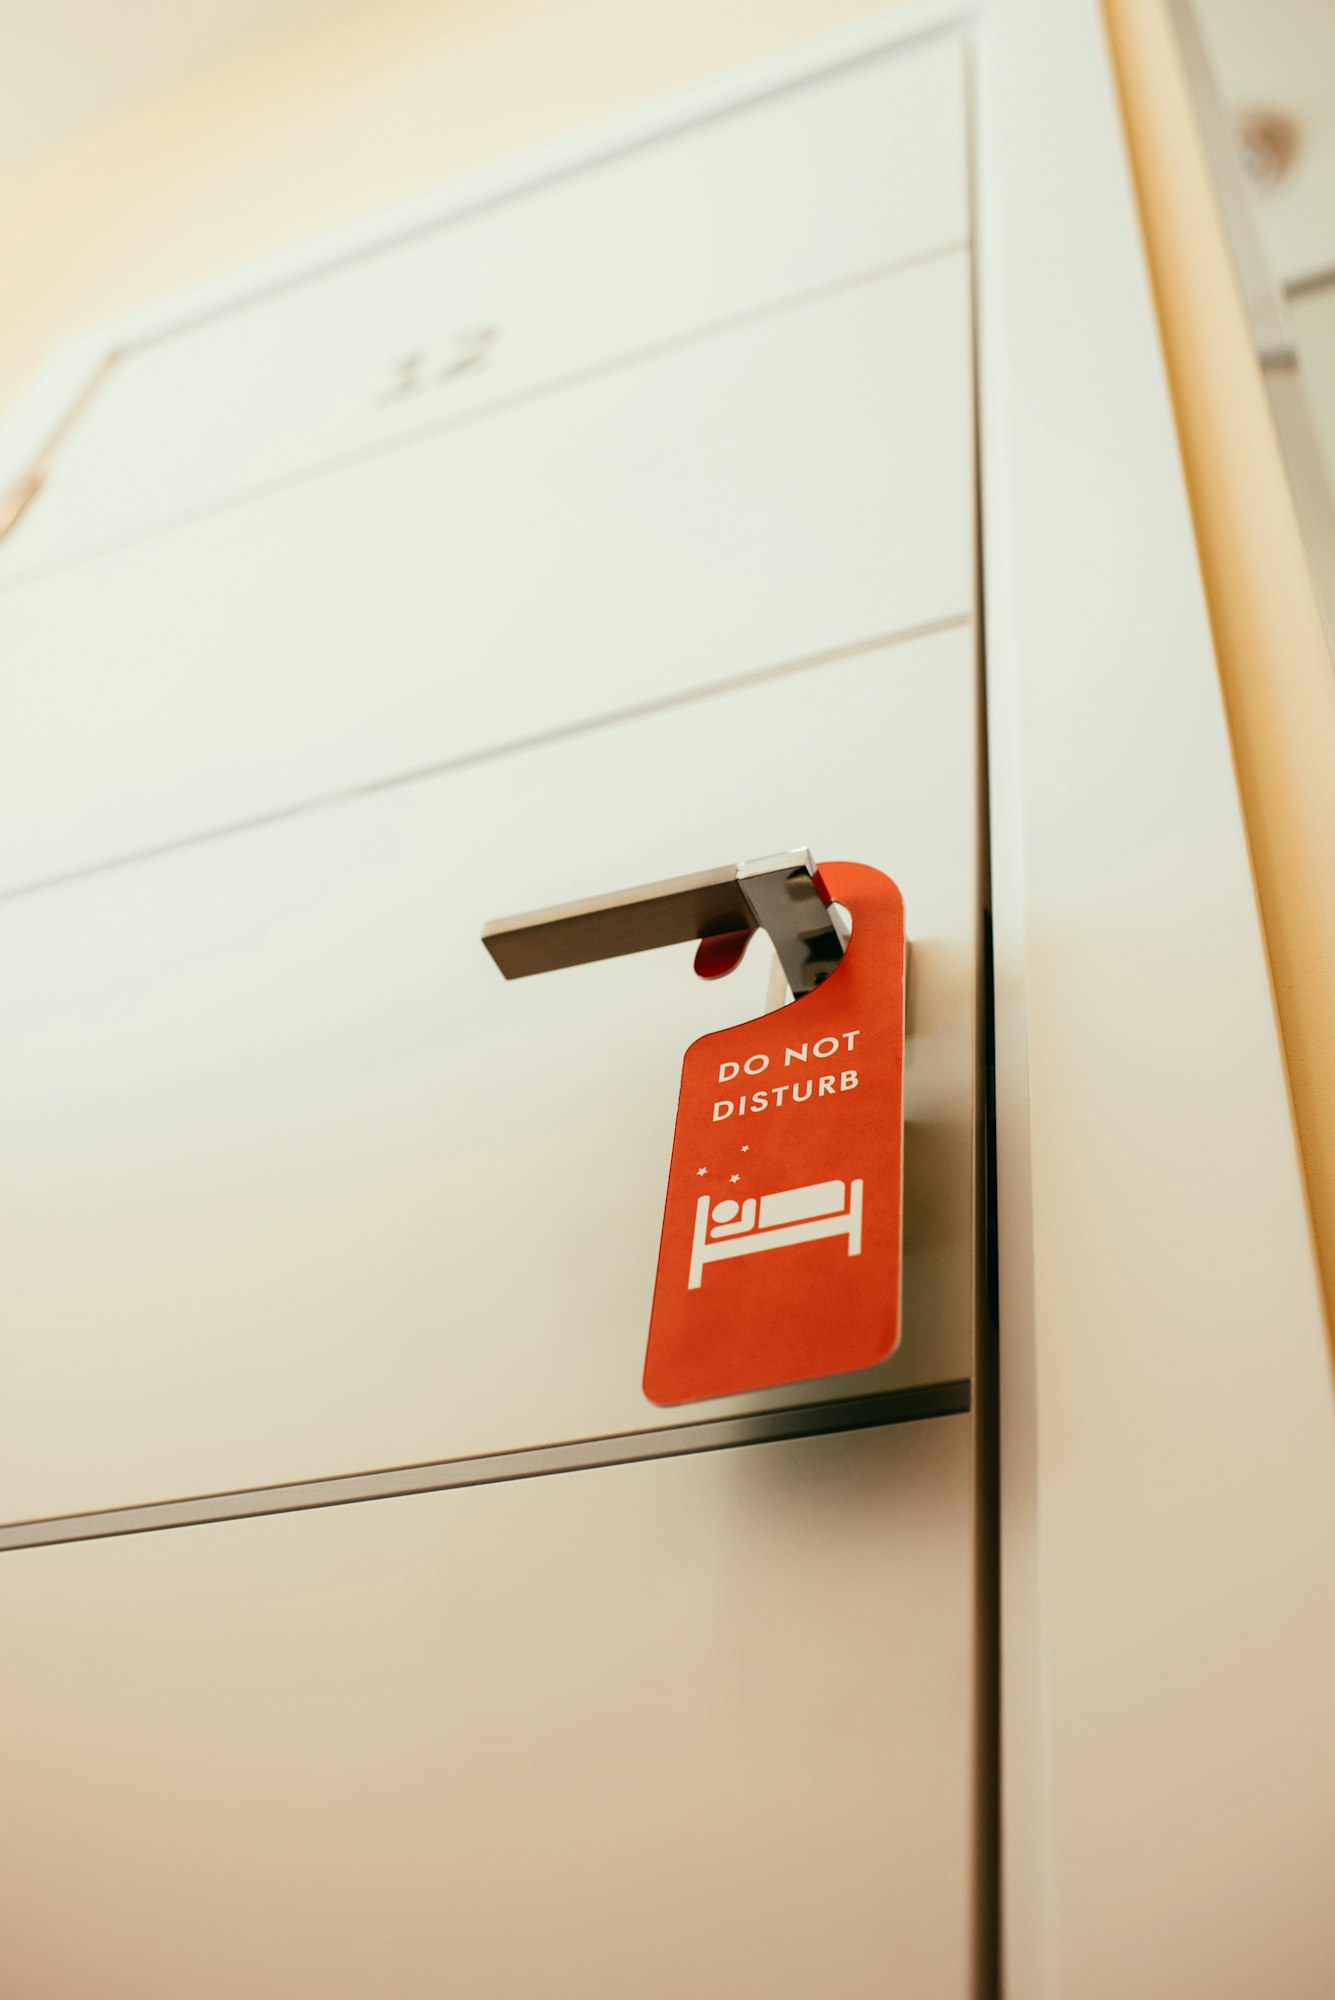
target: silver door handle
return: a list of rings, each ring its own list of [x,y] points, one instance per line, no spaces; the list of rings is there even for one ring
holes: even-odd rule
[[[833,907],[809,850],[799,849],[687,877],[677,878],[490,922],[484,926],[481,939],[505,978],[512,979],[672,944],[764,930],[771,940],[794,998],[808,994],[832,971],[842,955],[849,933]]]

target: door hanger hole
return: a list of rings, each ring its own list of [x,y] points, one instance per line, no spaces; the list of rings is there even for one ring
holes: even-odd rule
[[[715,934],[699,940],[694,959],[694,971],[699,978],[712,981],[726,976],[738,966],[755,932],[748,930]],[[793,997],[774,954],[766,1012],[789,1002]],[[845,947],[851,937],[853,926],[852,912],[846,906],[833,901],[829,906]],[[836,958],[820,973],[814,984],[820,984],[840,961]]]

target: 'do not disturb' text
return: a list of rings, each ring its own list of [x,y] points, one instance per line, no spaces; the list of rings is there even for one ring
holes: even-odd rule
[[[861,1030],[855,1029],[784,1048],[782,1059],[759,1052],[739,1061],[727,1060],[720,1064],[717,1082],[727,1085],[742,1076],[752,1078],[774,1071],[798,1072],[737,1097],[719,1098],[713,1105],[713,1122],[721,1122],[733,1116],[758,1115],[769,1110],[829,1097],[858,1088],[858,1073],[855,1067],[810,1074],[813,1063],[819,1070],[824,1064],[852,1053]]]

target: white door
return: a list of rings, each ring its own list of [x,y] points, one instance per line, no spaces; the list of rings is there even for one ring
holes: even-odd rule
[[[19,1907],[1,1947],[13,2000],[110,1984],[140,2000],[212,1994],[677,1993],[705,1954],[716,1991],[965,1994],[976,1887],[973,1418],[978,1216],[980,852],[970,238],[963,46],[946,31],[872,56],[162,334],[113,366],[2,555],[0,1154],[6,1206],[3,1510],[9,1544],[4,1710],[29,1722],[13,1754]],[[486,918],[799,845],[884,868],[904,889],[910,945],[903,1344],[880,1370],[680,1411],[655,1410],[639,1386],[680,1057],[695,1036],[764,1009],[764,963],[705,986],[682,947],[505,987],[478,941]],[[54,1915],[75,1884],[80,1925]]]

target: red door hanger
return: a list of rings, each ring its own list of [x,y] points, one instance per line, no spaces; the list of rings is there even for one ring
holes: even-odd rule
[[[825,889],[853,918],[851,938],[835,970],[812,993],[763,1017],[708,1035],[685,1054],[644,1376],[645,1395],[657,1405],[672,1405],[864,1369],[895,1351],[900,1331],[905,948],[902,898],[892,880],[864,864],[838,863],[820,869]]]

